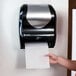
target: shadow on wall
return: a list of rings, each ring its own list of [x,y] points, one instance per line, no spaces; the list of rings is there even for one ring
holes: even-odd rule
[[[60,41],[59,43],[60,39],[62,40],[61,36],[62,38],[63,28],[65,26],[61,25],[63,24],[63,19],[61,14],[59,13],[57,13],[57,17],[56,28],[56,43],[55,48],[59,50],[61,43]]]
[[[25,69],[26,68],[25,55],[25,50],[18,50],[17,55],[17,61],[16,68],[19,69]]]
[[[11,14],[12,19],[11,17],[12,21],[11,19],[11,43],[12,49],[17,51],[17,55],[16,66],[17,69],[24,69],[25,67],[25,50],[21,50],[19,46],[20,46],[19,39],[19,8],[15,8],[17,9],[14,9],[13,14]]]
[[[56,26],[57,30],[57,35],[61,35],[62,33],[63,25],[62,27],[63,21],[63,19],[61,14],[59,12],[57,15],[57,22]]]

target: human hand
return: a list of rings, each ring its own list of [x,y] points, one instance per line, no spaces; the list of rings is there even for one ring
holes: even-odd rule
[[[49,57],[49,63],[53,64],[57,64],[58,62],[58,56],[57,56],[53,54],[50,53],[45,55],[47,57]]]

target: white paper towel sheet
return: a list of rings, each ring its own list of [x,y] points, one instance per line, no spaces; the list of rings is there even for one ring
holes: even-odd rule
[[[49,58],[44,56],[45,55],[49,53],[48,48],[48,44],[46,43],[26,43],[25,46],[25,53],[26,65],[26,69],[46,69],[50,68],[49,62]]]

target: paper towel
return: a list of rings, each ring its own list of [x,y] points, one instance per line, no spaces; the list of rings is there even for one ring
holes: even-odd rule
[[[25,53],[26,65],[26,69],[45,69],[50,68],[49,62],[49,58],[44,56],[45,55],[49,53],[48,48],[48,44],[46,43],[26,43],[25,46]]]

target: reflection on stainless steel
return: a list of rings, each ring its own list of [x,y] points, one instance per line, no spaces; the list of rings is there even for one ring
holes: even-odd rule
[[[52,17],[54,17],[54,15],[50,13],[50,11],[48,5],[43,5],[39,6],[35,5],[31,6],[33,5],[29,5],[28,8],[26,17],[28,21],[33,27],[37,28],[41,28],[45,26],[47,24],[48,24]]]
[[[30,32],[35,31],[42,32],[40,31],[48,32],[48,31],[52,32],[50,31],[54,32],[54,29],[53,28],[49,29],[26,29],[23,31],[32,31]]]
[[[31,36],[29,37],[34,36],[38,36],[36,37],[42,36],[40,37],[44,36],[48,36],[46,37],[50,36],[54,36],[54,34],[24,34],[24,36]]]

